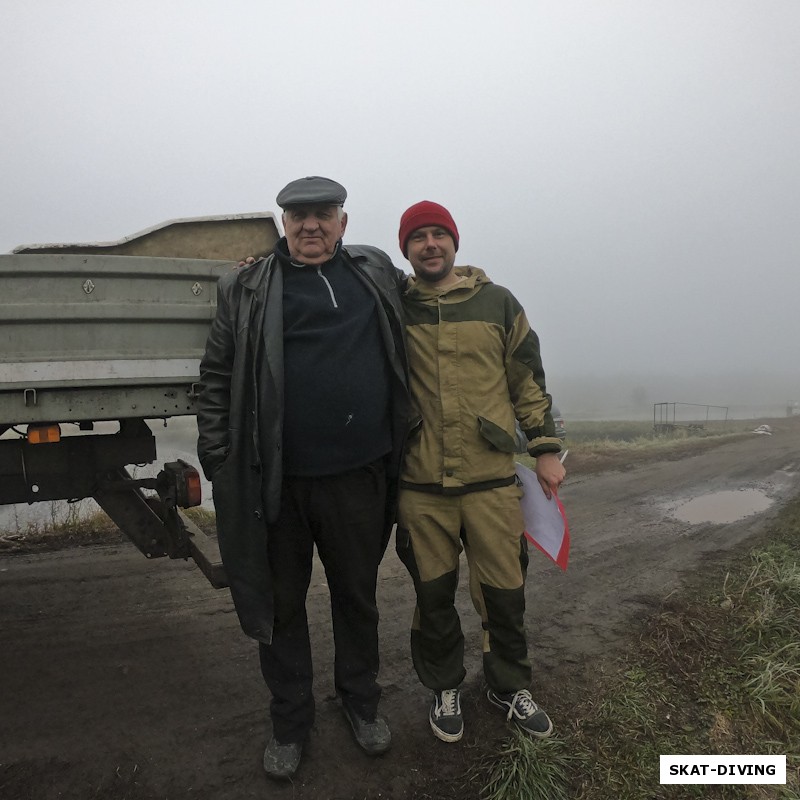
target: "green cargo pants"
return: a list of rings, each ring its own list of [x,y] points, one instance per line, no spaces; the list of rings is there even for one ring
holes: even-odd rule
[[[513,692],[530,686],[531,672],[524,626],[525,597],[524,588],[528,559],[520,502],[521,488],[514,485],[455,496],[446,496],[407,489],[401,490],[398,511],[397,552],[414,580],[417,600],[411,634],[411,647],[414,666],[422,684],[433,690],[457,688],[464,679],[464,638],[455,604],[455,596],[459,578],[459,555],[464,549],[469,567],[471,599],[483,623],[483,664],[486,681],[494,692]]]

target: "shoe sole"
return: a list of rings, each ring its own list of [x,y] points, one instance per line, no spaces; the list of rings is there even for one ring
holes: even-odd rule
[[[384,754],[391,749],[391,741],[384,746],[380,746],[376,748],[370,748],[366,747],[356,738],[354,733],[354,739],[361,750],[368,756],[379,756]]]
[[[552,721],[548,717],[550,724],[548,730],[540,732],[529,729],[522,725],[519,721],[512,717],[511,721],[523,732],[536,738],[543,739],[550,737],[552,735],[554,728]],[[492,697],[491,692],[487,692],[487,699],[496,707],[502,709],[507,715],[510,710],[510,706],[502,701],[496,700]]]
[[[464,730],[462,725],[460,732],[453,734],[449,734],[437,727],[433,721],[429,718],[429,722],[434,735],[440,740],[449,743],[458,742],[462,738]]]
[[[543,732],[535,731],[525,727],[515,720],[513,721],[521,731],[533,737],[540,739],[544,739],[548,738],[552,735],[554,728],[551,720],[550,725],[548,730]]]
[[[272,780],[277,781],[284,781],[288,782],[293,778],[296,773],[296,770],[290,773],[280,772],[271,772],[265,768],[265,772],[266,776]]]

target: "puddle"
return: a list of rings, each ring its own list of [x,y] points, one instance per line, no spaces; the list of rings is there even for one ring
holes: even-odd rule
[[[772,505],[772,501],[761,490],[749,489],[751,490],[722,491],[700,496],[677,507],[674,511],[674,516],[683,521],[693,524],[704,523],[731,523],[742,519],[748,516],[764,511]]]

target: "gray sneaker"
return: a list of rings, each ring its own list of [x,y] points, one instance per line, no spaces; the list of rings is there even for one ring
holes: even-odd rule
[[[385,720],[377,715],[373,721],[362,718],[350,707],[344,702],[342,706],[345,715],[351,726],[357,744],[369,755],[381,755],[390,749],[391,743],[391,733]]]
[[[505,711],[507,720],[515,722],[523,731],[537,738],[548,738],[553,731],[553,725],[546,712],[533,701],[529,690],[524,689],[513,693],[500,694],[489,690],[487,696],[490,702]]]
[[[458,689],[448,689],[433,693],[434,697],[429,714],[429,719],[434,735],[441,740],[447,742],[457,742],[462,738],[464,727],[460,704],[460,693]]]
[[[282,745],[272,738],[264,751],[263,764],[266,774],[270,777],[276,779],[290,779],[298,768],[302,754],[302,743],[293,743]]]

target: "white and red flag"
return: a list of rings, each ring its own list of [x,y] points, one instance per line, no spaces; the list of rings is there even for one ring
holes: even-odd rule
[[[522,484],[523,492],[521,504],[525,526],[525,535],[527,539],[552,560],[563,570],[567,568],[570,546],[569,526],[563,506],[556,493],[548,500],[534,472],[520,463],[516,463],[516,472]]]

